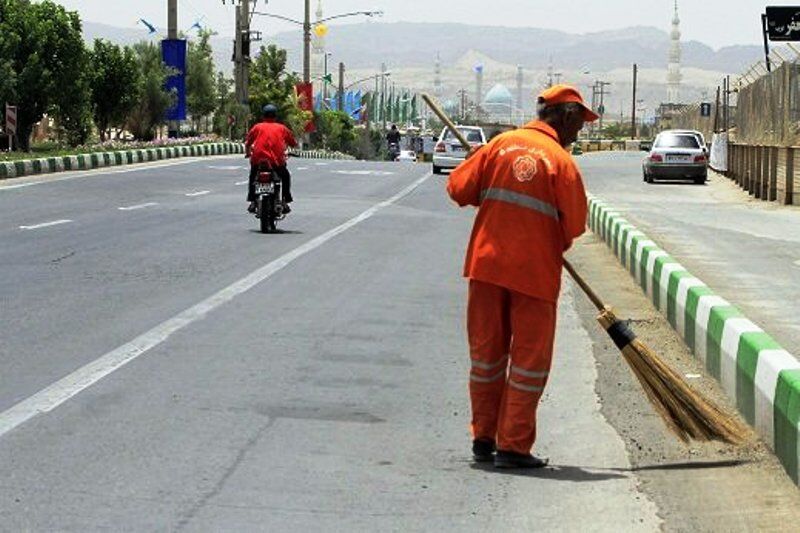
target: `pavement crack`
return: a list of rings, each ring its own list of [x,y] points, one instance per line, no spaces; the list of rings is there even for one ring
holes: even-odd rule
[[[56,258],[50,261],[51,264],[57,264],[76,255],[76,251],[72,251],[62,256]]]
[[[255,434],[250,437],[241,448],[232,462],[225,470],[223,474],[210,490],[207,491],[184,515],[179,521],[175,527],[175,531],[183,531],[202,509],[209,505],[209,502],[219,495],[231,477],[239,468],[243,462],[246,456],[256,445],[263,436],[274,424],[277,419],[271,416],[258,430]]]

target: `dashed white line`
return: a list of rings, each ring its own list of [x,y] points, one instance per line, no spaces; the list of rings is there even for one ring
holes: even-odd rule
[[[198,191],[190,193],[186,193],[185,196],[190,197],[196,197],[206,195],[210,193],[212,191],[206,190],[202,191]]]
[[[129,211],[142,209],[150,207],[157,206],[158,204],[159,203],[149,202],[151,203],[147,203],[136,205],[130,206],[118,207],[118,210],[123,211]]]
[[[0,437],[6,434],[37,415],[49,412],[138,357],[166,341],[171,335],[204,318],[210,313],[271,277],[295,261],[320,247],[332,239],[374,216],[378,212],[396,203],[410,194],[432,176],[428,173],[388,199],[376,204],[359,215],[296,248],[265,265],[195,305],[183,311],[125,344],[104,355],[0,413]]]
[[[235,183],[236,186],[244,185],[249,183],[249,181],[247,180],[243,181],[240,181]]]
[[[304,170],[308,170],[309,167],[297,167],[296,170],[299,171]]]
[[[22,230],[33,230],[65,224],[73,222],[72,220],[64,219],[33,225],[26,225],[18,226]]]

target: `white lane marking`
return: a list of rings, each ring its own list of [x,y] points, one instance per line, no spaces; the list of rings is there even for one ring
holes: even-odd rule
[[[203,190],[205,191],[198,191],[190,193],[186,193],[185,196],[190,197],[194,197],[206,195],[210,193],[212,191],[207,190]]]
[[[685,377],[688,379],[698,379],[702,378],[702,375],[700,374],[696,374],[688,373],[690,374],[685,374]]]
[[[330,164],[326,163],[316,163],[316,166],[327,166]]]
[[[299,171],[304,170],[308,170],[309,167],[297,167],[296,170]]]
[[[52,174],[12,178],[8,180],[0,180],[0,192],[4,191],[24,188],[38,185],[70,180],[79,178],[94,177],[137,172],[174,166],[189,164],[207,160],[207,157],[203,157],[171,162],[160,164],[141,163],[127,166],[134,167],[111,171],[106,168],[80,171],[73,172],[66,175]],[[4,185],[3,181],[12,181],[32,179],[34,177],[37,181]]]
[[[331,173],[338,174],[346,175],[363,176],[371,176],[369,175],[378,176],[390,176],[395,174],[394,172],[382,171],[358,170],[352,171],[338,170]]]
[[[298,259],[308,254],[339,235],[372,217],[381,210],[394,204],[410,194],[432,176],[428,173],[392,197],[373,206],[355,217],[276,259],[202,301],[158,325],[138,337],[91,362],[8,409],[0,414],[0,437],[11,431],[37,415],[49,412],[107,376],[165,341],[173,334],[203,318],[216,309],[271,277]]]
[[[247,180],[243,181],[240,181],[235,183],[236,186],[244,185],[249,183],[249,181]]]
[[[207,167],[208,169],[221,170],[244,170],[245,168],[246,167],[238,166],[219,166],[211,165]]]
[[[118,210],[123,211],[129,211],[143,209],[149,207],[157,206],[158,204],[159,203],[149,202],[151,203],[146,203],[137,205],[121,207],[118,207]]]
[[[19,229],[24,230],[32,230],[49,227],[65,224],[73,222],[72,220],[64,219],[62,220],[58,220],[39,224],[35,225],[25,225],[19,226]]]

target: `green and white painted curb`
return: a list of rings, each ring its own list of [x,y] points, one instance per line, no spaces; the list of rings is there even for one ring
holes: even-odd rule
[[[244,146],[240,143],[225,142],[173,147],[153,148],[111,152],[105,152],[11,162],[0,162],[0,179],[5,179],[18,177],[78,170],[85,170],[185,157],[211,156],[244,153]]]
[[[719,380],[729,397],[734,399],[739,410],[772,448],[795,483],[800,485],[800,362],[758,326],[749,320],[733,305],[718,295],[642,232],[638,230],[616,210],[595,198],[589,198],[589,223],[592,230],[603,239],[636,280],[653,303],[666,317],[710,374]]]
[[[353,156],[339,152],[332,152],[320,150],[290,150],[291,156],[310,159],[348,160],[356,160]]]

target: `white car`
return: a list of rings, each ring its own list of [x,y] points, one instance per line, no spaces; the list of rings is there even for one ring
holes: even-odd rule
[[[437,140],[434,150],[433,157],[433,174],[442,174],[444,169],[453,169],[463,162],[466,156],[466,152],[461,144],[458,140],[448,128],[444,128],[441,135]],[[473,126],[457,126],[458,130],[472,146],[484,145],[487,141],[484,131],[481,127]]]
[[[706,148],[701,145],[701,138],[693,132],[689,132],[678,130],[667,130],[658,134],[648,155],[643,164],[643,179],[648,183],[654,183],[655,179],[674,180],[692,180],[698,184],[706,184],[708,171],[708,156]]]
[[[410,162],[417,163],[417,154],[412,150],[401,150],[400,154],[395,158],[395,161],[402,162]]]

